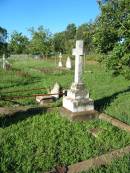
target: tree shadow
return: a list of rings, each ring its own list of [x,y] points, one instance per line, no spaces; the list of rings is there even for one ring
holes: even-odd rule
[[[29,108],[25,110],[19,110],[13,113],[9,113],[2,117],[0,117],[0,126],[1,128],[5,128],[13,124],[17,124],[17,123],[26,119],[30,117],[36,116],[38,114],[46,113],[48,108],[42,107],[35,107],[33,108]]]
[[[125,93],[130,92],[130,85],[128,88],[121,91],[115,93],[109,96],[104,97],[100,99],[94,101],[94,106],[96,110],[101,112],[106,109],[106,107],[110,105],[110,103],[111,103],[116,99],[118,95]]]

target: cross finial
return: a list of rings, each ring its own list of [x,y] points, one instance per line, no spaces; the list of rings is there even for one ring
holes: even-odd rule
[[[73,54],[75,57],[75,75],[74,82],[77,83],[82,83],[82,57],[80,57],[84,54],[83,51],[83,41],[81,40],[77,40],[76,43],[76,47],[77,48],[73,49]]]

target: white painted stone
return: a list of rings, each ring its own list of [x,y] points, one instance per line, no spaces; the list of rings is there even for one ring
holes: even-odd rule
[[[77,48],[73,49],[72,55],[76,56],[75,57],[75,75],[74,82],[77,83],[82,83],[82,70],[83,66],[82,57],[84,53],[83,52],[83,41],[82,40],[78,40],[77,42],[76,40],[76,47]]]
[[[66,63],[66,67],[67,69],[71,69],[72,67],[71,61],[70,57],[68,57]]]
[[[61,60],[60,62],[59,60],[58,67],[63,67]]]
[[[62,54],[60,52],[59,56],[59,60],[58,67],[63,67],[62,62]]]
[[[5,69],[6,65],[5,54],[3,54],[3,69]]]
[[[55,98],[58,99],[59,97],[60,89],[60,85],[56,82],[52,90],[51,89],[51,94],[56,94],[58,95],[51,95]],[[59,94],[57,94],[57,93],[58,93]]]
[[[94,105],[93,100],[89,98],[89,93],[85,88],[82,79],[82,70],[83,66],[82,57],[84,53],[83,52],[83,42],[82,40],[78,40],[77,42],[76,40],[76,47],[77,48],[73,49],[73,55],[75,55],[75,72],[74,83],[72,83],[70,90],[67,91],[67,96],[64,96],[63,99],[63,107],[71,111],[72,112],[76,113],[77,112],[82,112],[94,110]]]

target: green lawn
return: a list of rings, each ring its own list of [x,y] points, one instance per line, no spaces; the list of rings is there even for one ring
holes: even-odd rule
[[[7,117],[0,117],[0,167],[0,173],[25,172],[23,173],[42,172],[51,169],[58,164],[67,164],[67,165],[99,155],[104,153],[130,144],[130,134],[127,133],[116,128],[111,125],[99,120],[95,120],[87,122],[71,122],[59,116],[58,108],[55,108],[55,110],[48,114],[43,113],[35,115],[32,113],[26,117],[23,112],[24,119],[15,121]],[[63,88],[69,88],[73,80],[73,75],[74,71],[62,70],[57,69],[56,66],[55,61],[50,60],[50,61],[28,59],[19,61],[12,60],[14,70],[8,71],[0,70],[0,94],[2,98],[0,101],[0,106],[6,107],[7,106],[13,107],[23,105],[27,105],[31,107],[37,107],[37,103],[35,102],[35,98],[17,99],[14,100],[5,98],[5,96],[21,95],[21,93],[6,93],[10,91],[21,90],[40,87],[45,87],[45,90],[23,92],[22,95],[29,95],[39,93],[47,93],[47,89],[52,86],[56,81],[60,83]],[[107,113],[130,124],[130,109],[129,111],[130,103],[130,81],[126,81],[122,76],[113,77],[110,72],[106,72],[104,66],[99,64],[90,64],[86,66],[83,77],[84,82],[90,93],[90,97],[94,99],[96,109]],[[97,138],[93,137],[89,132],[89,130],[96,127],[98,127],[102,129]],[[118,162],[124,167],[129,157],[125,157],[125,159]],[[54,104],[55,105],[62,106],[62,99]],[[105,168],[101,168],[101,172],[103,172]],[[109,170],[112,168],[108,168],[105,170]]]
[[[59,164],[68,165],[99,155],[111,150],[123,147],[130,144],[130,134],[127,133],[116,128],[111,125],[104,122],[98,120],[86,122],[78,122],[74,123],[60,117],[59,113],[57,111],[53,111],[55,112],[34,116],[26,119],[9,125],[5,123],[4,128],[0,128],[0,153],[1,157],[0,164],[0,172],[10,172],[8,171],[17,172],[34,172],[45,171],[51,169],[55,166]],[[89,130],[96,127],[98,127],[102,129],[97,138],[93,137],[90,133]]]

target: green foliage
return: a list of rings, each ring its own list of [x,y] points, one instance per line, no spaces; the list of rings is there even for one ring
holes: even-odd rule
[[[92,51],[94,47],[93,46],[92,38],[95,30],[95,28],[94,24],[91,23],[87,24],[88,23],[80,25],[77,29],[76,38],[76,39],[80,40],[81,38],[84,42],[84,47],[86,52],[88,53]]]
[[[0,58],[2,54],[5,53],[6,53],[7,49],[7,45],[6,41],[7,37],[7,30],[4,28],[0,27]]]
[[[51,169],[58,164],[67,164],[67,165],[99,155],[104,153],[130,144],[130,135],[124,131],[119,130],[111,125],[101,121],[78,122],[74,123],[68,121],[60,117],[58,110],[55,107],[55,111],[45,114],[46,113],[36,114],[33,110],[29,115],[25,112],[21,113],[21,117],[17,114],[17,118],[5,117],[0,117],[0,157],[1,155],[0,163],[0,172],[4,173],[9,172],[44,172]],[[22,59],[18,60],[12,59],[13,69],[21,70],[22,74],[15,71],[6,71],[0,70],[0,76],[1,80],[0,87],[0,95],[12,96],[15,95],[29,95],[39,93],[47,93],[47,89],[51,86],[52,87],[56,81],[61,84],[64,88],[68,88],[73,80],[73,75],[74,71],[57,71],[56,66],[53,60],[44,61],[46,60]],[[84,77],[83,75],[84,82],[88,89],[95,103],[95,108],[99,110],[107,113],[125,122],[130,124],[130,103],[130,96],[129,81],[124,80],[122,76],[115,78],[112,77],[110,72],[106,72],[104,67],[100,64],[90,64],[86,66],[87,71],[92,71],[92,73],[86,73],[84,70]],[[25,99],[16,99],[0,100],[0,106],[6,106],[27,105],[37,107],[37,105],[34,98],[27,98]],[[6,93],[9,91],[21,90],[35,88],[40,88],[42,87],[48,88],[44,90],[23,92],[24,93]],[[97,127],[102,129],[97,138],[95,138],[89,133],[89,129],[95,128]],[[124,167],[124,163],[119,162],[122,166],[122,170]],[[58,104],[61,105],[61,100],[53,106]],[[49,70],[46,72],[41,70]],[[42,109],[46,112],[46,108]]]
[[[113,160],[111,164],[109,165],[104,166],[106,165],[104,165],[99,168],[96,169],[96,168],[92,170],[85,172],[81,172],[84,173],[129,173],[130,171],[130,154],[126,155],[124,157],[117,160]]]
[[[100,53],[109,54],[108,58],[107,67],[113,71],[113,74],[122,74],[128,79],[130,79],[130,73],[129,69],[130,65],[130,18],[130,7],[129,9],[130,4],[129,0],[117,0],[113,1],[107,1],[105,4],[100,2],[99,4],[101,9],[101,14],[98,19],[97,22],[96,31],[93,38],[93,41],[97,49]]]
[[[127,53],[125,49],[125,44],[118,43],[114,48],[112,52],[113,53],[110,53],[109,57],[108,55],[107,67],[112,70],[113,74],[117,74],[116,75],[121,73],[122,74],[126,77],[124,78],[130,79],[130,53]]]
[[[9,44],[9,52],[15,54],[21,54],[24,53],[22,54],[28,53],[28,49],[29,41],[27,37],[22,35],[22,33],[18,33],[17,31],[14,31],[11,36],[11,38]]]
[[[58,52],[65,53],[66,52],[65,47],[65,32],[60,32],[55,34],[54,33],[53,40],[54,52],[60,53]]]
[[[76,33],[76,25],[72,23],[73,24],[70,24],[66,27],[65,34],[67,40],[74,39],[75,39]]]
[[[30,53],[35,54],[40,54],[45,56],[50,55],[48,54],[52,51],[52,47],[51,32],[50,34],[49,30],[46,30],[42,27],[44,26],[39,26],[36,31],[34,28],[30,28],[29,30],[31,34],[32,38],[31,38],[29,47]]]
[[[38,115],[34,117],[31,117],[8,127],[6,127],[6,121],[4,122],[6,128],[0,129],[0,156],[1,154],[0,166],[1,172],[5,173],[8,172],[40,172],[40,171],[44,172],[51,169],[55,166],[59,164],[69,165],[95,156],[98,154],[102,154],[107,151],[111,150],[111,148],[119,148],[126,145],[130,143],[129,134],[122,132],[109,124],[98,121],[81,122],[74,123],[60,117],[59,113],[56,110],[55,112],[44,114]],[[89,132],[89,129],[93,128],[96,127],[101,127],[102,131],[96,140]]]

